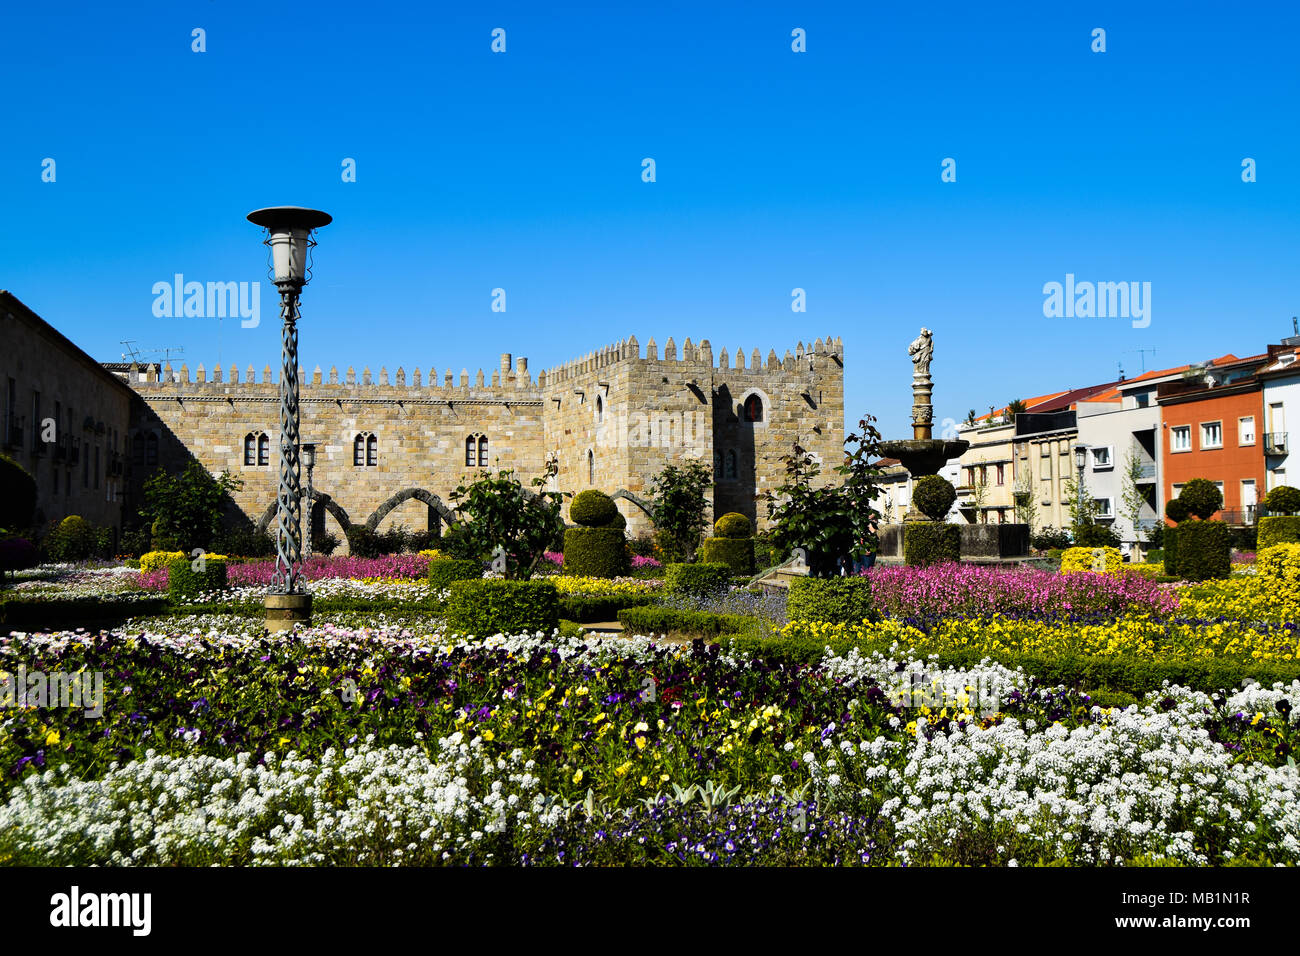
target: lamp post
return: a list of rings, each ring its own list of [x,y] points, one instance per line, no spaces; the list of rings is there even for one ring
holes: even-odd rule
[[[1084,523],[1084,471],[1087,457],[1088,445],[1081,443],[1076,443],[1073,451],[1077,473],[1077,482],[1076,489],[1077,493],[1075,531],[1076,545],[1079,531]]]
[[[311,599],[301,583],[301,503],[299,442],[299,403],[297,323],[299,295],[310,277],[307,262],[313,231],[330,223],[333,217],[321,211],[291,206],[258,209],[247,216],[248,221],[265,228],[272,258],[272,277],[281,295],[282,347],[280,381],[280,427],[279,472],[277,494],[276,565],[265,600],[267,628],[272,631],[289,630],[296,623],[310,623]]]
[[[314,442],[304,442],[301,446],[303,464],[306,469],[306,497],[304,530],[303,553],[304,557],[309,557],[312,552],[312,529],[314,510],[313,482],[312,478],[316,455],[316,446]]]

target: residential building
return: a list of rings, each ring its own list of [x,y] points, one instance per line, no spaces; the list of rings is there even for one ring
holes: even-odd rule
[[[1265,458],[1265,491],[1284,484],[1295,486],[1300,485],[1300,456],[1295,453],[1288,427],[1300,424],[1300,335],[1283,339],[1279,346],[1269,346],[1269,363],[1256,375],[1262,382],[1262,414],[1259,439]]]

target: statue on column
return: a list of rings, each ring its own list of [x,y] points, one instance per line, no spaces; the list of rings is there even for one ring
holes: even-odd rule
[[[926,328],[922,328],[919,335],[909,346],[908,353],[914,364],[914,377],[929,377],[930,368],[933,352],[932,331]]]

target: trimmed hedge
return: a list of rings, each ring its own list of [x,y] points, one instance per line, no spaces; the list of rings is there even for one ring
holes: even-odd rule
[[[523,581],[478,579],[453,581],[450,587],[451,593],[445,607],[445,619],[450,633],[483,637],[499,634],[512,635],[541,632],[549,634],[559,625],[559,596],[553,583],[546,581]]]
[[[755,573],[755,558],[754,539],[747,537],[712,537],[704,540],[702,544],[701,555],[705,563],[727,564],[735,575],[749,577]]]
[[[0,527],[10,531],[27,528],[32,524],[37,503],[38,491],[34,477],[19,463],[6,455],[0,454]]]
[[[564,535],[564,574],[605,578],[615,577],[628,573],[630,560],[627,551],[625,534],[621,529],[610,527],[580,527],[566,529]]]
[[[1273,512],[1277,512],[1283,515],[1294,514],[1300,511],[1300,489],[1287,485],[1279,485],[1268,491],[1263,500],[1264,507]]]
[[[960,531],[956,524],[935,522],[910,522],[904,525],[904,562],[910,566],[920,566],[958,561],[960,557]]]
[[[1193,478],[1184,485],[1177,498],[1187,506],[1190,515],[1207,521],[1223,507],[1224,502],[1222,493],[1213,482],[1203,478]]]
[[[57,599],[0,599],[0,630],[37,631],[72,630],[79,627],[109,628],[117,626],[134,617],[167,614],[171,608],[168,600],[162,596],[129,601],[98,598]]]
[[[1064,552],[1060,566],[1061,573],[1097,572],[1102,573],[1118,573],[1123,567],[1122,555],[1117,547],[1072,547]]]
[[[669,592],[702,595],[724,592],[728,589],[732,572],[730,565],[722,563],[701,563],[695,564],[673,563],[667,565],[665,571],[665,590]]]
[[[742,615],[718,614],[700,611],[683,610],[654,606],[628,608],[618,613],[618,621],[623,624],[627,633],[648,635],[674,633],[701,636],[713,636],[742,632],[750,623],[750,619]]]
[[[753,526],[748,517],[739,513],[731,512],[725,514],[716,521],[714,527],[714,533],[716,537],[733,539],[752,538],[754,530]]]
[[[442,589],[449,588],[454,581],[482,578],[483,568],[479,561],[448,558],[441,558],[429,561],[427,569],[427,580],[432,587]]]
[[[562,618],[582,623],[601,622],[615,620],[621,610],[653,604],[655,600],[654,596],[649,594],[621,594],[619,595],[568,595],[561,598],[560,611]]]
[[[1177,574],[1188,580],[1195,581],[1229,577],[1231,572],[1231,554],[1229,528],[1224,522],[1199,520],[1186,522],[1179,526],[1177,538]]]
[[[1166,574],[1177,577],[1178,572],[1177,568],[1178,554],[1178,535],[1179,527],[1173,526],[1165,528],[1163,540],[1163,561]]]
[[[1300,543],[1300,516],[1266,516],[1258,519],[1258,528],[1257,547],[1261,549],[1284,543]]]
[[[168,566],[168,599],[179,600],[202,592],[224,590],[227,585],[227,565],[224,559],[205,557],[202,562],[202,570],[194,571],[191,559],[185,557],[171,561]]]
[[[572,521],[576,524],[588,527],[608,527],[619,514],[616,505],[610,496],[598,490],[589,489],[576,494],[570,505],[569,514]]]
[[[926,475],[916,480],[912,492],[912,503],[922,513],[934,521],[940,521],[947,515],[956,499],[956,490],[950,481],[938,475]]]
[[[791,581],[787,603],[787,616],[790,621],[801,620],[845,624],[859,624],[866,620],[875,620],[879,617],[872,599],[869,579],[860,575],[825,579],[803,578]]]

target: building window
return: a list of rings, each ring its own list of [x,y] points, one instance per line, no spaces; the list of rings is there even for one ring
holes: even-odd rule
[[[373,433],[363,432],[356,435],[354,439],[354,467],[377,467],[377,438]]]
[[[269,436],[264,433],[260,433],[257,438],[257,463],[264,466],[269,464]]]
[[[736,479],[738,474],[737,461],[737,454],[735,450],[729,450],[726,455],[726,477],[729,479]]]
[[[589,449],[587,453],[588,475],[588,484],[594,484],[594,452]]]
[[[32,449],[34,454],[38,454],[42,451],[41,434],[41,396],[39,391],[33,390],[32,395]]]
[[[1187,452],[1191,451],[1191,431],[1190,426],[1176,426],[1170,430],[1170,442],[1171,452]]]
[[[1200,447],[1206,449],[1221,448],[1223,444],[1222,425],[1220,421],[1201,423]]]
[[[1107,470],[1113,468],[1112,450],[1110,446],[1096,446],[1091,449],[1094,470]]]
[[[602,396],[597,395],[595,406],[595,419],[597,424],[603,423],[604,408]]]
[[[94,487],[97,491],[100,485],[100,447],[97,443],[94,450],[95,451],[94,472]]]
[[[1113,518],[1112,498],[1107,497],[1093,499],[1094,516],[1098,518]]]
[[[743,409],[743,421],[748,422],[759,422],[763,421],[763,411],[764,413],[762,398],[756,394],[752,394],[745,399]]]
[[[996,484],[1002,487],[1005,483],[1005,466],[1002,464],[996,464]]]
[[[465,466],[487,468],[489,459],[489,446],[487,437],[477,433],[467,437],[465,444]]]
[[[1253,416],[1239,418],[1238,422],[1239,432],[1239,445],[1244,446],[1255,445],[1255,420]]]
[[[723,454],[719,451],[715,451],[714,464],[714,469],[715,479],[721,479],[723,476]]]
[[[151,468],[157,465],[159,452],[157,435],[152,432],[146,435],[145,446],[145,466]]]
[[[366,463],[367,467],[377,467],[377,437],[372,434],[366,436]]]
[[[1047,442],[1040,445],[1040,454],[1042,458],[1048,458],[1050,455],[1050,446]]]
[[[1240,482],[1241,506],[1243,513],[1243,523],[1254,523],[1257,501],[1256,483],[1254,479],[1245,479]]]
[[[1141,392],[1134,395],[1136,407],[1141,408],[1149,407],[1150,403],[1150,392]]]
[[[244,443],[244,466],[269,465],[269,436],[262,432],[254,432],[246,435]]]

